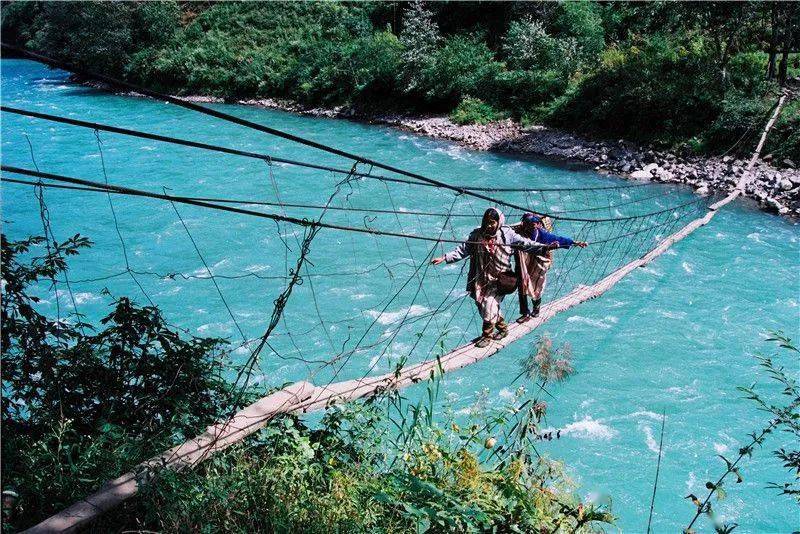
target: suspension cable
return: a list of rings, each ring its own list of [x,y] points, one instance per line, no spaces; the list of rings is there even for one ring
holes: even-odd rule
[[[146,197],[183,203],[203,207],[293,223],[303,226],[309,226],[316,225],[341,230],[422,240],[440,242],[463,243],[459,240],[444,239],[364,228],[315,222],[304,219],[256,211],[219,204],[203,200],[196,200],[190,197],[160,194],[133,188],[111,184],[105,184],[98,182],[4,165],[0,169],[7,172],[85,186],[87,191],[115,191],[121,194]],[[702,197],[679,205],[648,213],[624,217],[588,219],[570,218],[562,218],[562,220],[589,222],[612,222],[638,219],[676,210],[689,205],[704,203],[708,200]]]

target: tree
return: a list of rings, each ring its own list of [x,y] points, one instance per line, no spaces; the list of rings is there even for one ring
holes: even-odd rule
[[[43,2],[37,24],[39,28],[29,45],[35,48],[90,69],[98,70],[114,76],[124,75],[133,54],[147,47],[158,47],[167,42],[178,28],[179,10],[176,2]]]
[[[583,65],[592,63],[605,46],[604,31],[598,3],[581,0],[560,3],[556,18],[552,26],[554,34],[563,39],[574,40],[576,52],[576,58]],[[572,70],[577,70],[577,64]]]
[[[400,42],[403,47],[402,59],[403,65],[403,71],[402,75],[403,87],[406,92],[417,92],[423,82],[421,75],[424,70],[430,67],[435,53],[441,40],[440,32],[431,12],[425,6],[423,0],[414,0],[403,12],[403,28],[400,34]]]
[[[113,301],[111,313],[101,320],[102,329],[95,333],[79,316],[50,318],[39,312],[40,299],[31,294],[31,289],[56,277],[67,269],[66,258],[91,245],[90,241],[78,234],[61,243],[48,243],[44,237],[34,237],[20,241],[10,241],[2,235],[3,290],[1,311],[3,384],[2,419],[5,436],[13,437],[23,435],[32,440],[43,437],[62,420],[72,419],[74,429],[88,434],[105,424],[119,425],[134,435],[147,436],[154,431],[192,431],[209,422],[218,414],[226,399],[222,370],[225,360],[218,357],[224,340],[213,338],[183,338],[168,326],[157,307],[140,307],[124,296]],[[32,255],[46,245],[48,250],[41,256]]]
[[[558,70],[568,69],[575,58],[577,45],[575,39],[557,39],[549,35],[541,22],[528,17],[522,20],[511,23],[503,45],[503,49],[508,59],[508,66],[513,69],[534,71],[551,69]]]

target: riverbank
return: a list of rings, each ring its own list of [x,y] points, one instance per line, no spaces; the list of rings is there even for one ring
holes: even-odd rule
[[[796,163],[787,159],[775,163],[768,153],[750,170],[746,170],[747,161],[729,156],[706,157],[657,150],[650,146],[641,146],[626,141],[593,140],[567,132],[539,125],[525,127],[513,120],[507,119],[483,125],[460,125],[443,116],[422,116],[364,113],[349,107],[319,108],[304,107],[292,101],[268,98],[240,100],[231,103],[285,111],[316,117],[338,118],[391,126],[432,138],[449,140],[474,150],[505,152],[586,165],[599,172],[631,180],[686,184],[692,187],[698,195],[725,194],[731,192],[742,177],[749,175],[745,196],[755,201],[761,209],[784,216],[795,221],[800,220],[800,172]],[[222,99],[204,96],[180,97],[198,103],[223,103]],[[109,87],[89,84],[104,89]]]
[[[389,125],[433,138],[451,140],[471,149],[519,154],[588,165],[598,171],[627,179],[688,184],[700,195],[730,193],[743,176],[750,175],[745,195],[755,201],[762,209],[796,220],[800,219],[800,172],[792,160],[773,162],[770,154],[758,161],[750,171],[746,170],[747,161],[728,156],[706,157],[660,151],[624,141],[591,140],[577,135],[543,126],[524,127],[518,122],[508,119],[483,125],[457,125],[447,117],[435,116],[421,117],[394,115],[362,115],[350,108],[304,108],[292,102],[273,99],[242,100],[237,103],[287,111],[313,116],[349,119]],[[215,99],[192,97],[193,101],[210,102]]]

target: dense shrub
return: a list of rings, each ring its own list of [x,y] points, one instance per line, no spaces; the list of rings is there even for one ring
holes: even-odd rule
[[[168,326],[157,307],[139,307],[125,297],[113,301],[111,313],[101,321],[97,332],[77,316],[50,318],[39,312],[40,300],[32,294],[35,287],[61,275],[67,268],[66,259],[90,244],[78,235],[62,243],[47,242],[43,237],[11,242],[3,235],[1,260],[3,268],[2,301],[2,475],[4,486],[18,488],[26,511],[18,517],[27,524],[55,512],[98,487],[103,480],[113,478],[139,462],[210,423],[227,403],[229,385],[221,377],[226,361],[219,352],[224,340],[183,337]]]
[[[682,45],[662,37],[653,37],[638,44],[622,48],[613,47],[603,53],[600,67],[584,78],[556,101],[549,111],[547,120],[556,125],[606,136],[626,136],[642,141],[672,143],[702,132],[718,115],[722,95],[715,81],[715,75],[711,60],[692,44]]]
[[[380,32],[343,43],[321,41],[307,46],[300,56],[291,77],[290,83],[296,88],[293,92],[293,96],[302,102],[312,104],[336,104],[373,99],[384,99],[393,93],[400,64],[401,45],[396,37],[388,32]]]
[[[510,25],[503,46],[509,68],[519,70],[537,70],[553,68],[568,69],[569,60],[574,56],[574,43],[554,38],[546,33],[543,23],[529,18],[519,21],[513,21]]]
[[[572,38],[555,38],[549,35],[541,22],[529,18],[512,22],[503,43],[503,50],[507,59],[508,70],[499,73],[496,81],[499,93],[498,102],[501,102],[517,116],[530,115],[534,109],[564,92],[567,86],[569,77],[578,67],[577,42]]]
[[[456,105],[465,95],[479,95],[491,102],[497,95],[496,78],[502,68],[502,64],[494,60],[494,55],[484,42],[473,36],[455,36],[447,39],[441,49],[437,50],[430,63],[423,72],[425,97],[428,102],[445,105],[450,108]]]
[[[591,65],[605,46],[604,29],[599,4],[585,0],[559,3],[556,17],[553,23],[553,30],[565,41],[569,40],[574,44],[576,65],[572,68],[577,69],[585,65]]]
[[[469,97],[465,97],[453,111],[450,115],[450,119],[457,124],[484,124],[504,118],[505,116],[478,98]]]
[[[773,154],[775,161],[780,162],[785,158],[790,158],[797,165],[800,161],[800,101],[795,100],[788,103],[770,134],[766,146],[766,151]]]
[[[778,88],[774,81],[768,81],[762,76],[767,62],[766,54],[753,52],[738,54],[732,58],[728,70],[727,91],[721,103],[721,110],[707,129],[697,136],[701,143],[700,150],[709,153],[730,153],[748,157],[754,149],[764,125],[777,100]],[[800,105],[791,100],[785,107],[767,139],[764,154],[771,153],[779,164],[785,158],[796,160],[800,157],[800,135],[797,130],[800,123]]]
[[[106,74],[117,76],[124,74],[133,54],[147,48],[157,48],[168,42],[178,28],[179,12],[177,1],[158,1],[154,2],[63,2],[42,2],[39,15],[43,21],[26,45],[36,49],[46,50],[57,57],[73,62],[86,68],[96,69]]]
[[[521,532],[590,531],[599,522],[614,521],[607,509],[582,503],[574,496],[559,464],[538,458],[534,451],[542,404],[528,402],[521,411],[514,405],[479,413],[461,427],[448,411],[440,424],[428,417],[412,418],[412,414],[431,413],[433,406],[414,406],[387,411],[383,401],[332,409],[314,431],[292,417],[276,422],[247,443],[212,459],[191,473],[168,473],[144,493],[139,516],[149,528],[168,531],[303,532]],[[515,432],[513,426],[535,430]]]
[[[738,92],[731,92],[723,102],[721,112],[708,129],[701,136],[703,143],[702,150],[710,152],[725,152],[729,151],[735,154],[744,154],[752,152],[774,102],[746,96]]]
[[[348,75],[340,72],[353,41],[371,35],[371,25],[367,10],[335,3],[219,3],[206,10],[196,18],[166,46],[138,57],[130,72],[149,84],[177,92],[209,94],[223,97],[294,96],[305,98],[310,94],[318,94]],[[323,73],[326,54],[330,54],[332,65]]]

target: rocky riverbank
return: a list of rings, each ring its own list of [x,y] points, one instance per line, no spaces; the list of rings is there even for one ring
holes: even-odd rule
[[[459,125],[442,116],[415,117],[404,115],[381,115],[361,113],[349,107],[321,108],[306,108],[291,101],[276,99],[238,100],[234,103],[288,111],[311,116],[348,119],[389,125],[433,138],[450,140],[472,149],[521,154],[587,165],[598,171],[628,179],[687,184],[695,189],[697,195],[726,194],[733,190],[741,178],[747,176],[746,196],[753,199],[762,209],[800,221],[800,173],[795,162],[786,159],[776,163],[769,154],[758,160],[751,170],[746,169],[747,161],[728,156],[706,158],[689,154],[658,151],[652,147],[642,146],[624,141],[591,140],[574,134],[541,126],[524,127],[515,121],[508,119],[484,125]],[[188,96],[186,100],[201,103],[222,103],[223,99],[201,96]]]
[[[800,171],[791,159],[773,163],[771,155],[766,155],[750,170],[746,170],[747,161],[728,156],[706,158],[693,155],[659,151],[623,141],[603,141],[587,139],[576,135],[542,126],[524,127],[509,119],[484,125],[457,125],[445,117],[412,117],[396,115],[362,115],[349,108],[304,108],[291,102],[272,99],[238,101],[239,104],[252,105],[295,112],[308,115],[361,120],[373,123],[390,125],[419,134],[435,138],[451,140],[475,150],[488,150],[529,155],[584,164],[598,171],[630,179],[686,184],[694,188],[698,195],[725,194],[733,190],[742,177],[747,177],[746,196],[754,200],[761,208],[796,220],[800,219]]]

